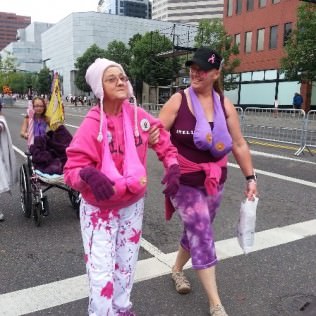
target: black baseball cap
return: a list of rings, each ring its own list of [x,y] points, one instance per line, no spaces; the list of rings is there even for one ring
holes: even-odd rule
[[[199,66],[201,70],[207,71],[213,69],[219,69],[222,61],[222,57],[215,51],[209,48],[205,47],[200,47],[202,48],[197,49],[193,56],[192,60],[190,60],[186,61],[185,66],[189,67],[193,64],[195,64]]]

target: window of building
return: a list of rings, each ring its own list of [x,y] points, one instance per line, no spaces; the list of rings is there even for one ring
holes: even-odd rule
[[[252,74],[252,80],[256,80],[259,81],[264,80],[264,71],[254,71]]]
[[[239,34],[235,34],[234,37],[234,44],[238,46],[240,45],[240,32]]]
[[[253,11],[254,7],[254,0],[247,0],[247,11]]]
[[[279,75],[279,79],[285,79],[285,73],[280,73]]]
[[[266,6],[266,0],[259,0],[259,7],[261,8]]]
[[[284,26],[283,44],[284,46],[286,43],[286,42],[289,38],[291,34],[292,30],[292,24],[290,21],[289,23],[285,23]]]
[[[277,70],[266,70],[265,73],[265,80],[273,80],[277,78]]]
[[[246,32],[245,37],[245,51],[246,53],[250,53],[251,51],[252,34],[252,32]]]
[[[251,81],[252,79],[252,72],[245,72],[241,74],[241,80],[244,81]]]
[[[276,4],[280,2],[280,0],[272,0],[272,4]]]
[[[227,3],[227,16],[232,16],[233,12],[233,0],[228,0]]]
[[[270,29],[270,34],[269,47],[270,49],[274,49],[277,48],[277,38],[278,26],[272,26]]]
[[[246,32],[245,35],[245,51],[246,53],[250,53],[251,52],[252,38],[252,32]]]
[[[264,50],[264,39],[265,29],[258,29],[257,32],[257,51],[261,51]]]
[[[236,14],[239,15],[241,14],[242,10],[242,0],[237,0],[236,3]]]

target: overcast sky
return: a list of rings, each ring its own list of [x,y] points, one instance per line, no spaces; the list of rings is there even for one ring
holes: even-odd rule
[[[77,12],[96,11],[97,9],[98,0],[0,0],[0,12],[6,12],[15,13],[19,15],[31,16],[33,22],[41,22],[56,23],[68,15],[73,12]]]

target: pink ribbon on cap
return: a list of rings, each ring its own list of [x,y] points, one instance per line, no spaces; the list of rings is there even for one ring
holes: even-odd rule
[[[208,59],[208,62],[211,62],[213,65],[215,62],[215,54],[211,54],[213,55]]]

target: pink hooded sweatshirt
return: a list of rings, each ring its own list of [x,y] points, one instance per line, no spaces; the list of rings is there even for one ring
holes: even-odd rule
[[[90,204],[99,207],[101,210],[122,208],[134,203],[144,196],[146,189],[146,178],[144,180],[143,186],[143,190],[135,190],[135,193],[127,190],[121,194],[119,199],[96,201],[95,198],[88,185],[83,181],[79,175],[80,170],[86,166],[93,166],[99,170],[102,170],[102,164],[104,156],[104,142],[108,142],[112,158],[115,164],[117,170],[122,176],[124,173],[124,162],[125,156],[130,154],[125,152],[124,135],[124,130],[122,117],[122,113],[117,116],[107,116],[107,137],[103,137],[101,142],[96,139],[99,132],[100,120],[100,109],[97,105],[89,111],[75,135],[70,145],[66,150],[68,159],[64,168],[64,178],[66,183],[74,189],[80,192],[85,200]],[[133,106],[126,100],[123,105],[130,120],[130,124],[134,126],[135,115],[134,111],[137,110],[137,120],[139,137],[135,137],[136,152],[145,172],[146,177],[146,159],[147,154],[149,133],[148,131],[150,126],[157,126],[160,131],[160,135],[159,142],[151,148],[156,151],[159,160],[163,162],[165,168],[178,163],[177,158],[177,149],[171,144],[169,132],[165,130],[159,120],[155,118],[141,108]],[[111,175],[104,173],[112,180]]]

